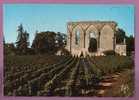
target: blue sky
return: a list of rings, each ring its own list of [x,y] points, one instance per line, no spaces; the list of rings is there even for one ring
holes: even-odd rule
[[[132,5],[106,5],[86,4],[6,4],[3,6],[4,14],[3,13],[4,22],[3,20],[4,26],[4,33],[5,41],[9,43],[11,42],[15,42],[17,37],[17,28],[20,23],[22,23],[24,28],[30,35],[30,43],[33,40],[36,30],[38,30],[38,32],[43,31],[48,31],[46,30],[58,32],[67,33],[67,25],[66,27],[67,22],[72,21],[92,21],[96,20],[105,21],[114,21],[118,23],[118,27],[121,28],[126,31],[127,34],[130,35],[134,34],[134,6]]]

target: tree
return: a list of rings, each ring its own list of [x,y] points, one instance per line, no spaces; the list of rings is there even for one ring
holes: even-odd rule
[[[56,51],[55,50],[55,45],[56,41],[55,43],[56,35],[56,33],[54,32],[46,31],[48,32],[44,32],[36,33],[36,35],[34,39],[31,47],[35,50],[36,53],[46,53],[47,52],[48,53]]]
[[[29,38],[29,32],[28,34],[26,30],[25,32],[21,23],[18,27],[17,31],[18,33],[18,35],[16,43],[16,47],[20,55],[21,54],[26,54],[27,52],[27,51],[29,44],[29,40],[28,42]]]
[[[5,43],[4,46],[4,54],[7,55],[15,55],[15,48],[14,43]]]
[[[59,50],[59,48],[63,48],[66,44],[66,35],[62,33],[58,32],[56,35],[56,46]]]
[[[131,35],[128,37],[127,35],[126,39],[127,51],[129,53],[130,53],[135,50],[135,38]]]
[[[132,35],[128,36],[126,36],[125,31],[122,29],[117,28],[119,29],[116,31],[116,43],[119,44],[123,43],[124,39],[126,39],[126,43],[127,47],[126,46],[127,50],[126,48],[128,54],[131,54],[132,50],[133,52],[135,47],[134,45],[135,45],[134,41],[134,37]]]
[[[126,39],[126,35],[124,30],[119,28],[118,29],[116,32],[116,43],[119,44],[123,43],[124,39],[125,37]]]

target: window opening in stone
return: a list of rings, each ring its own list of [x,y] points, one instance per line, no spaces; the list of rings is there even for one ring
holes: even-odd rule
[[[80,36],[80,31],[78,29],[75,34],[75,44],[78,45],[79,44]]]
[[[89,36],[89,46],[88,51],[91,52],[96,52],[97,50],[97,41],[95,33],[90,33]]]

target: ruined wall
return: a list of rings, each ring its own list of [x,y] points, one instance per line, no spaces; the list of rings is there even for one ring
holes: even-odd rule
[[[119,54],[119,55],[123,55],[126,56],[126,45],[124,44],[117,44],[115,50],[115,52]]]
[[[101,31],[100,35],[101,33],[100,38],[100,49],[101,51],[114,50],[114,30],[110,27],[112,26],[106,25],[101,29]]]
[[[115,34],[117,23],[112,21],[83,21],[81,22],[69,22],[67,25],[67,31],[68,35],[67,40],[67,46],[66,48],[73,54],[71,55],[80,56],[82,52],[84,56],[89,55],[90,55],[90,52],[88,50],[90,38],[90,33],[93,33],[95,36],[96,41],[97,39],[97,52],[95,52],[95,55],[102,55],[103,51],[110,50],[115,50],[116,43],[115,42]],[[75,35],[78,29],[79,33],[80,31],[79,44],[74,43],[76,42],[75,38],[76,40],[76,35]]]

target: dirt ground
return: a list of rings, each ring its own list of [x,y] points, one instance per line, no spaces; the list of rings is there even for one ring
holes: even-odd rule
[[[117,72],[117,73],[106,76],[104,78],[102,81],[101,83],[100,81],[99,87],[97,91],[97,95],[102,97],[104,96],[109,97],[107,96],[116,97],[131,96],[133,96],[134,92],[134,71],[130,69],[127,69],[120,72]]]

